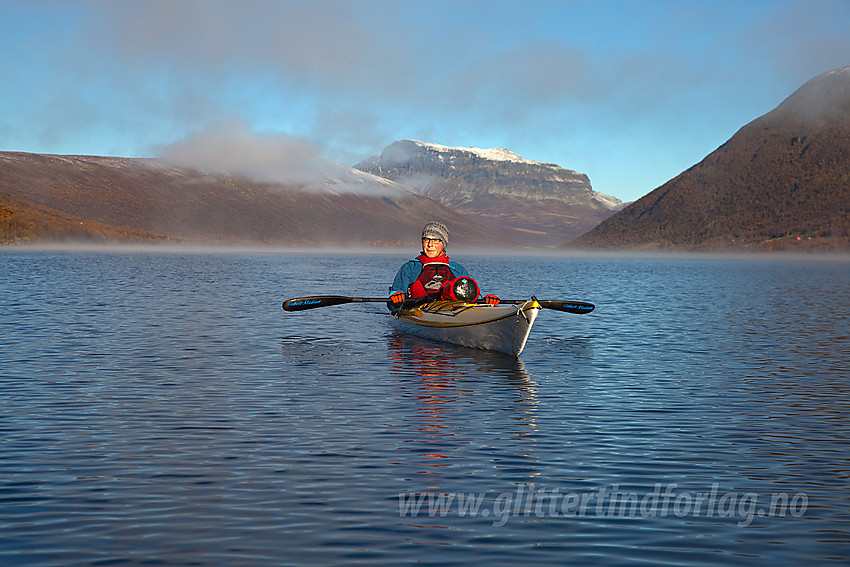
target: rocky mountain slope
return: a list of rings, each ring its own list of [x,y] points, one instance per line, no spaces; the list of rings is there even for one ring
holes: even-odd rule
[[[850,66],[815,77],[804,85],[772,111],[741,128],[730,140],[702,161],[613,216],[571,243],[575,247],[602,248],[748,248],[762,250],[803,249],[845,249],[850,247]]]
[[[496,227],[508,227],[525,232],[528,239],[540,245],[556,245],[581,234],[612,214],[624,205],[618,199],[593,191],[586,175],[551,164],[527,160],[505,149],[458,148],[411,140],[402,140],[391,144],[379,155],[371,157],[357,164],[356,168],[403,184],[481,223]]]
[[[398,185],[357,172],[359,186],[350,177],[342,183],[323,187],[277,184],[224,174],[212,174],[172,167],[154,160],[0,152],[0,242],[27,242],[53,240],[179,242],[266,245],[400,245],[416,247],[423,223],[438,218],[450,226],[454,246],[510,245],[514,242],[508,230],[496,233],[427,198]]]

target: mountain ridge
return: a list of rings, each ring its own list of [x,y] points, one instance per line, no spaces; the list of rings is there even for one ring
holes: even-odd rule
[[[44,240],[128,241],[227,244],[368,246],[379,245],[417,246],[422,224],[438,218],[452,227],[453,242],[466,246],[483,246],[494,242],[508,247],[513,242],[507,230],[496,233],[439,204],[403,187],[390,194],[375,192],[353,193],[350,185],[341,185],[338,191],[260,181],[224,173],[212,173],[180,168],[152,159],[0,152],[0,241],[25,242]]]
[[[624,205],[619,199],[593,191],[587,175],[554,164],[526,159],[504,148],[486,149],[448,146],[415,140],[399,140],[389,145],[378,155],[369,157],[353,167],[401,183],[484,224],[496,227],[502,226],[527,232],[541,245],[557,245],[584,232]]]
[[[701,161],[568,244],[572,248],[642,248],[782,250],[791,249],[833,250],[850,248],[850,76],[850,66],[817,76],[807,82],[772,110],[742,127],[727,141]]]

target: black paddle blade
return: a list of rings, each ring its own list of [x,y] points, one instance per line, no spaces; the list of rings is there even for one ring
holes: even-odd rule
[[[595,309],[595,305],[584,302],[557,300],[538,300],[538,303],[544,308],[577,314],[582,314],[589,313]]]
[[[284,311],[301,311],[316,308],[343,304],[353,302],[354,298],[339,296],[309,296],[290,299],[283,302],[282,307]]]
[[[283,302],[282,307],[285,311],[301,311],[316,308],[352,303],[362,303],[366,302],[373,303],[386,303],[389,298],[346,297],[348,296],[309,296],[289,299]]]

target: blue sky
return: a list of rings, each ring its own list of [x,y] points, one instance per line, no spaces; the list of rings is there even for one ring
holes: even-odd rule
[[[229,159],[292,161],[293,156],[314,156],[352,165],[399,139],[415,139],[452,146],[505,147],[529,159],[555,163],[588,174],[594,189],[627,200],[637,199],[696,163],[731,137],[741,126],[774,108],[806,81],[826,71],[850,65],[850,0],[827,0],[437,1],[107,0],[0,0],[0,151],[154,157],[210,136],[227,144]]]

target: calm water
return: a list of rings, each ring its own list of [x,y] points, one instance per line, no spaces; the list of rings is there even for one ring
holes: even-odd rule
[[[181,565],[380,564],[479,564],[591,565],[846,564],[850,558],[850,318],[850,262],[743,259],[532,257],[459,256],[486,291],[510,298],[574,299],[593,302],[598,309],[588,316],[542,311],[520,362],[506,356],[429,343],[393,333],[381,304],[358,304],[284,314],[279,303],[289,297],[314,294],[381,296],[405,255],[65,252],[13,250],[0,253],[0,565],[158,564]]]

